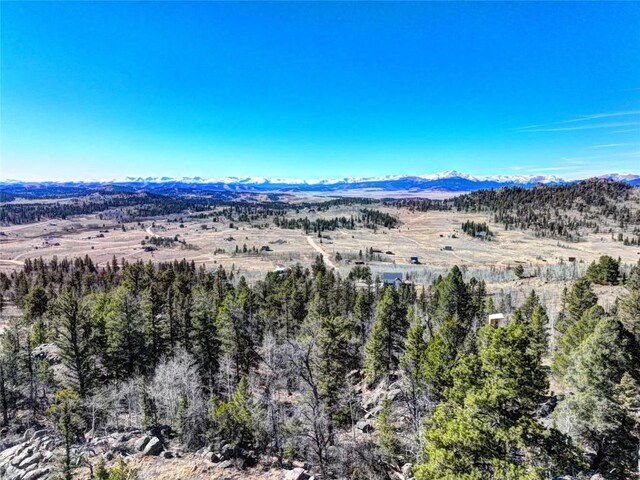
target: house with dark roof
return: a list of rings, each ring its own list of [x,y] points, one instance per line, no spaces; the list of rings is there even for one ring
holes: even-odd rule
[[[394,272],[384,272],[382,275],[382,283],[385,285],[391,285],[398,286],[403,283],[403,278],[402,273]]]

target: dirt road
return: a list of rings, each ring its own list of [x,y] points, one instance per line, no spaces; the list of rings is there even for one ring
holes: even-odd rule
[[[329,267],[333,269],[338,268],[332,262],[329,254],[325,251],[324,251],[322,247],[316,243],[313,237],[307,235],[306,239],[310,246],[318,252],[323,256],[324,263]]]

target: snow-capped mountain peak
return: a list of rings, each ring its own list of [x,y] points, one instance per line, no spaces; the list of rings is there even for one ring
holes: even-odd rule
[[[424,181],[433,181],[455,179],[473,182],[491,182],[515,184],[544,183],[564,183],[563,179],[557,176],[511,175],[476,176],[454,170],[448,170],[431,174],[415,175],[390,175],[375,177],[344,177],[340,178],[307,180],[291,178],[270,178],[259,176],[238,177],[234,176],[220,178],[186,177],[177,178],[164,176],[160,177],[134,177],[128,176],[123,179],[112,179],[111,183],[129,182],[134,183],[220,183],[232,185],[323,185],[350,184],[373,183],[406,180],[414,179]],[[614,179],[618,178],[625,179],[638,177],[630,174],[623,175],[611,174],[611,175],[600,177]]]
[[[142,189],[159,191],[174,190],[203,190],[214,191],[231,190],[241,192],[337,192],[344,191],[371,190],[395,192],[404,191],[412,192],[431,191],[460,192],[509,186],[530,187],[541,184],[562,184],[570,182],[554,175],[506,175],[476,176],[454,170],[449,170],[430,174],[418,175],[389,175],[377,177],[348,177],[329,179],[308,180],[288,178],[270,178],[259,176],[232,176],[223,178],[185,177],[172,177],[130,176],[105,182],[98,181],[66,182],[21,182],[14,180],[0,181],[4,185],[27,183],[40,183],[74,185],[114,185],[132,188],[138,190]],[[623,182],[636,186],[640,185],[640,175],[628,173],[621,174],[613,173],[599,176],[600,178]]]

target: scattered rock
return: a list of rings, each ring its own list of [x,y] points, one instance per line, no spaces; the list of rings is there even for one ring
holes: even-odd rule
[[[37,465],[38,463],[41,459],[42,458],[39,452],[37,452],[32,455],[24,459],[18,466],[18,468],[23,469],[28,469],[26,468],[32,465]]]
[[[160,453],[160,457],[167,459],[170,459],[174,457],[173,453],[165,450],[166,451],[164,451]]]
[[[28,443],[20,443],[4,450],[0,454],[0,465],[11,460],[15,456],[21,453],[23,449],[27,447]]]
[[[31,465],[30,465],[26,468],[23,470],[24,474],[25,474],[32,471],[37,469],[38,468],[38,464],[36,463]]]
[[[195,452],[196,455],[202,456],[206,456],[210,451],[210,449],[206,447],[202,447]]]
[[[46,361],[50,365],[56,365],[61,363],[61,358],[59,354],[59,349],[53,344],[42,344],[33,349],[32,354],[36,359]]]
[[[37,469],[27,473],[22,479],[23,480],[34,480],[39,479],[45,477],[49,474],[50,470],[49,466],[43,468]]]
[[[46,450],[53,450],[55,446],[55,440],[47,437],[43,442],[42,441],[41,447]]]
[[[22,441],[24,442],[29,441],[32,435],[33,435],[35,431],[33,428],[30,428],[26,429],[22,437]]]
[[[402,466],[402,474],[405,479],[409,479],[413,477],[413,466],[411,463],[407,463]]]
[[[144,436],[139,439],[135,442],[135,450],[138,451],[144,451],[145,448],[151,439],[152,438],[148,436]]]
[[[217,467],[223,469],[230,468],[234,466],[234,464],[233,460],[225,460],[217,464]]]
[[[33,454],[34,449],[30,446],[26,446],[28,447],[24,449],[17,455],[11,460],[11,465],[18,467],[17,466],[24,460]]]
[[[303,468],[298,467],[291,470],[286,471],[284,475],[283,480],[310,480],[310,475],[306,473]]]
[[[367,419],[369,419],[375,417],[379,413],[382,408],[380,405],[377,405],[370,410],[366,410],[364,418]]]
[[[221,449],[220,454],[224,460],[228,460],[237,456],[237,452],[235,448],[228,444],[225,444]]]
[[[134,434],[133,432],[124,432],[126,433],[122,433],[118,438],[118,441],[122,443],[126,442],[132,438],[133,438]]]
[[[210,461],[213,463],[217,463],[221,461],[222,460],[220,456],[219,455],[209,451],[210,452],[204,452],[206,453],[202,456],[207,460]]]
[[[356,424],[356,428],[357,428],[364,433],[370,433],[374,431],[375,429],[372,423],[372,421],[364,419],[362,419]]]
[[[154,437],[149,440],[145,448],[144,447],[143,455],[147,455],[156,456],[160,454],[163,450],[162,442],[158,438]]]
[[[48,432],[44,429],[36,431],[31,435],[30,441],[31,443],[35,442],[36,439],[42,438],[46,436]]]
[[[258,458],[255,452],[256,451],[251,450],[249,451],[244,451],[242,452],[242,456],[244,460],[244,464],[243,467],[246,466],[254,466],[258,463]]]

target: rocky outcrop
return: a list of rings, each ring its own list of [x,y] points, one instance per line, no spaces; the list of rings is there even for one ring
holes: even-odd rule
[[[29,429],[23,436],[21,441],[15,445],[9,446],[0,452],[0,477],[4,480],[34,480],[47,477],[51,470],[51,462],[54,455],[52,450],[57,447],[59,443],[50,431],[44,430],[33,431]]]
[[[150,476],[144,478],[157,478],[170,479],[173,471],[178,472],[191,471],[193,479],[204,480],[209,478],[228,477],[261,480],[272,480],[278,478],[289,480],[310,480],[314,478],[308,470],[309,466],[300,462],[292,462],[287,471],[275,466],[277,459],[272,463],[259,463],[256,452],[227,444],[213,452],[210,447],[204,448],[197,452],[184,451],[179,443],[174,443],[169,439],[153,436],[140,430],[130,430],[125,432],[116,432],[104,435],[93,436],[87,431],[87,440],[73,446],[72,456],[76,459],[83,457],[83,464],[77,463],[79,475],[83,478],[88,474],[88,464],[96,465],[101,460],[107,461],[107,467],[111,467],[123,457],[127,463],[136,468],[146,469]],[[0,480],[44,480],[50,478],[54,470],[53,459],[63,454],[63,448],[61,442],[51,430],[29,430],[11,438],[5,437],[0,444]],[[155,476],[166,469],[170,472],[160,477]],[[203,462],[203,457],[209,461]]]
[[[53,344],[42,344],[34,348],[32,353],[35,359],[47,362],[51,366],[57,365],[61,363],[61,359],[58,347]]]

